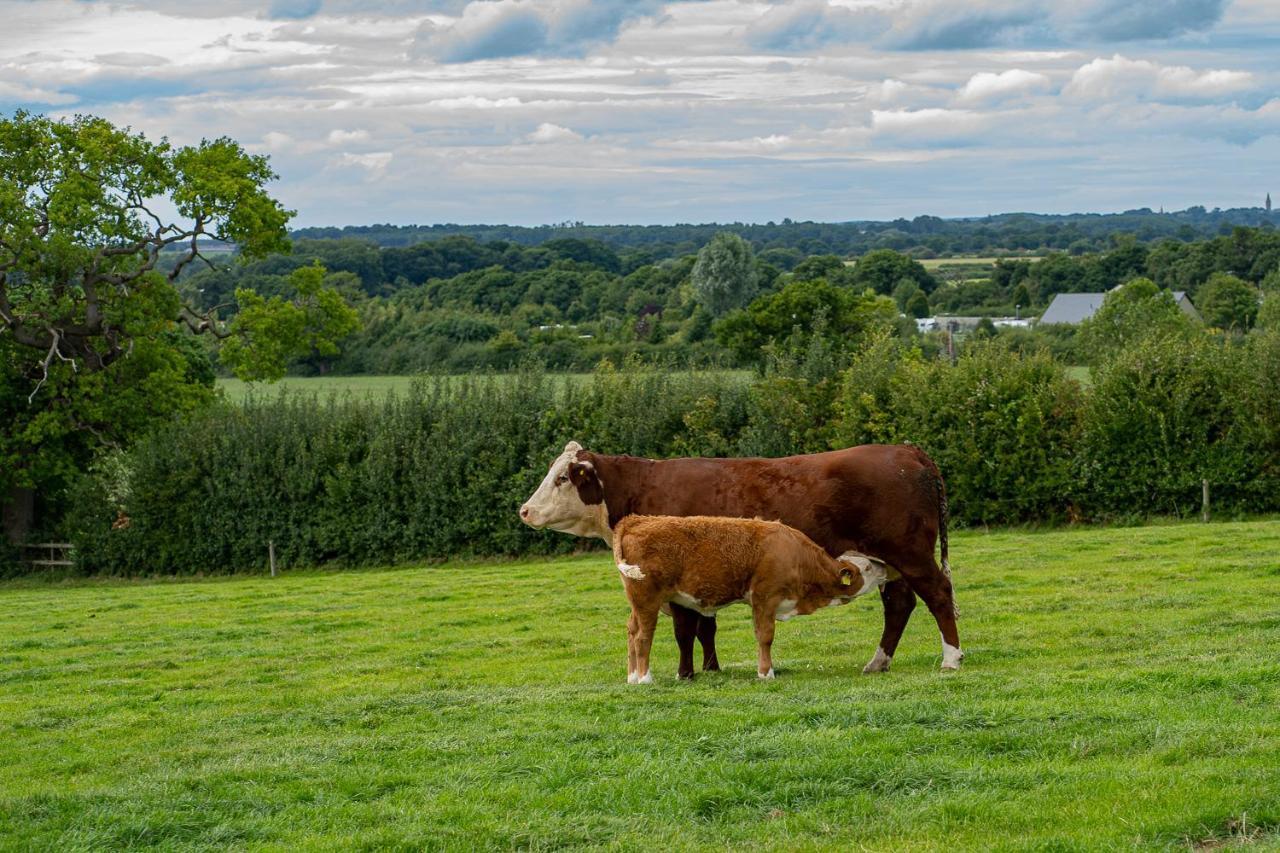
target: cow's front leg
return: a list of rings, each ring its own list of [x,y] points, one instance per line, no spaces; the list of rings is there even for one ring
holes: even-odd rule
[[[716,616],[700,615],[697,622],[697,637],[703,649],[703,671],[720,671],[715,645],[715,639],[717,628]]]
[[[694,639],[697,633],[700,617],[697,612],[673,603],[670,608],[679,655],[678,677],[682,679],[692,679],[694,675],[693,656]]]

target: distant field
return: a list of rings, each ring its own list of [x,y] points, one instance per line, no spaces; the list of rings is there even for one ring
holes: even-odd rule
[[[251,395],[273,397],[283,392],[321,395],[350,393],[359,396],[380,396],[393,392],[405,392],[415,380],[422,379],[433,381],[447,380],[452,377],[371,375],[366,376],[287,377],[275,383],[246,383],[238,379],[220,378],[216,382],[232,402],[241,402]],[[553,374],[552,377],[564,377],[572,381],[587,381],[593,375],[588,373],[573,374]],[[745,381],[752,376],[751,371],[721,371],[739,377]],[[504,379],[516,380],[517,374],[501,374]]]
[[[975,266],[992,267],[999,260],[1023,260],[1034,261],[1039,260],[1040,256],[985,256],[981,257],[964,257],[923,259],[919,262],[930,271],[945,267],[971,267]]]
[[[875,598],[779,625],[774,650],[779,678],[757,682],[748,609],[723,612],[718,645],[726,671],[679,683],[669,621],[658,623],[653,686],[624,684],[626,606],[611,559],[602,552],[565,559],[183,581],[0,584],[0,850],[168,849],[172,850],[705,849],[942,851],[1280,848],[1280,521],[1046,532],[957,532],[950,541],[966,660],[960,673],[941,675],[937,630],[925,607],[917,608],[889,674],[861,676],[881,631]]]

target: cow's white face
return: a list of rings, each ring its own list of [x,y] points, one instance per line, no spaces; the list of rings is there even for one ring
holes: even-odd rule
[[[603,497],[603,485],[590,462],[578,460],[577,456],[582,447],[575,441],[571,441],[551,465],[546,476],[534,493],[522,506],[519,513],[523,523],[537,529],[547,528],[572,535],[588,537],[595,536],[611,542],[611,531],[608,525],[608,513]],[[584,500],[584,493],[598,500]]]

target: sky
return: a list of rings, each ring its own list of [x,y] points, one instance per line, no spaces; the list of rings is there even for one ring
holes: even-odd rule
[[[90,113],[181,145],[224,135],[269,158],[280,177],[273,190],[302,226],[380,223],[651,223],[887,219],[925,214],[948,217],[1019,211],[1056,213],[1260,205],[1265,192],[1280,195],[1280,0],[706,0],[664,3],[647,0],[302,0],[191,2],[187,0],[0,0],[0,114],[22,109],[57,116]]]

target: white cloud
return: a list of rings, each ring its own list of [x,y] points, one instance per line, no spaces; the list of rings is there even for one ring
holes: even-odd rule
[[[536,129],[525,137],[528,142],[539,143],[579,142],[583,140],[583,136],[570,129],[550,122],[545,122],[538,125]]]
[[[917,110],[872,110],[871,115],[871,128],[875,136],[895,140],[905,144],[936,145],[964,145],[972,141],[988,122],[988,117],[983,113],[961,109],[926,108]]]
[[[1075,99],[1098,101],[1122,98],[1183,99],[1214,99],[1241,93],[1253,87],[1255,83],[1254,75],[1246,71],[1216,69],[1199,71],[1186,66],[1169,66],[1146,60],[1135,60],[1116,54],[1111,59],[1097,58],[1077,69],[1063,91],[1064,95]]]
[[[369,141],[371,137],[368,131],[361,129],[352,131],[336,128],[329,132],[327,140],[330,144],[339,146],[355,142]]]
[[[374,173],[385,171],[394,157],[394,153],[386,151],[357,154],[346,152],[342,153],[339,159],[340,164],[358,166]]]
[[[1000,73],[982,72],[974,74],[959,91],[957,98],[960,102],[971,103],[996,101],[1015,96],[1040,93],[1048,89],[1051,84],[1049,77],[1044,74],[1014,68]]]

